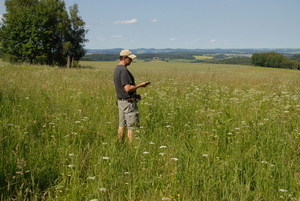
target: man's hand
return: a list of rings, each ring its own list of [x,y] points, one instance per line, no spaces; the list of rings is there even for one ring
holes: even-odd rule
[[[124,88],[127,93],[130,92],[134,91],[139,88],[141,87],[145,87],[149,85],[151,83],[149,82],[144,82],[140,84],[135,86],[133,85],[128,84],[124,86]]]
[[[140,87],[145,87],[149,85],[151,83],[149,82],[144,82],[140,84]]]

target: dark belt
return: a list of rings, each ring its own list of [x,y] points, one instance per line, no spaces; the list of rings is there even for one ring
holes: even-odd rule
[[[134,102],[135,99],[134,98],[130,98],[126,99],[118,98],[118,100],[132,102]]]

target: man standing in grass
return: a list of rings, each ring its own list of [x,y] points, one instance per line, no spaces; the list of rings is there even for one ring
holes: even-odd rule
[[[133,76],[128,69],[127,66],[129,66],[134,58],[137,56],[133,54],[130,50],[122,50],[120,53],[120,61],[116,67],[114,73],[114,82],[116,90],[117,98],[117,103],[119,111],[119,118],[118,139],[124,141],[124,131],[126,126],[128,130],[128,137],[129,143],[132,143],[134,135],[134,129],[138,126],[139,120],[138,108],[137,103],[140,98],[136,93],[136,90],[141,87],[145,87],[151,82],[144,82],[138,85],[135,85],[135,80]]]

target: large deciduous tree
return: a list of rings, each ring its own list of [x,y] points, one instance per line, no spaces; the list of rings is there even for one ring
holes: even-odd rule
[[[25,62],[37,64],[42,64],[63,66],[72,67],[75,61],[80,59],[85,54],[84,43],[87,42],[85,35],[87,32],[84,27],[85,23],[78,15],[79,14],[77,3],[70,7],[70,12],[68,13],[65,7],[65,2],[61,0],[6,0],[5,3],[7,13],[3,15],[3,21],[0,28],[0,46],[5,59],[11,62]]]

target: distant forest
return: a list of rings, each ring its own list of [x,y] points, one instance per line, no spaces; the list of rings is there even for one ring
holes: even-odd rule
[[[197,63],[204,62],[208,63],[231,64],[239,64],[259,66],[266,67],[283,68],[292,69],[300,69],[300,49],[282,49],[276,50],[279,52],[265,52],[270,49],[259,50],[261,49],[233,50],[216,49],[212,50],[178,50],[166,49],[162,50],[150,49],[140,49],[133,51],[138,56],[137,59],[145,62],[156,61],[172,62],[173,61],[182,62]],[[81,60],[92,61],[114,61],[118,60],[119,56],[118,55],[121,49],[113,49],[109,50],[88,50],[88,54]]]
[[[146,62],[155,61],[172,62],[205,63],[232,64],[249,65],[265,67],[281,68],[292,69],[296,69],[300,70],[300,49],[277,49],[276,52],[267,52],[271,49],[256,49],[234,50],[219,49],[207,50],[194,50],[172,49],[137,49],[132,51],[138,56],[137,59]],[[107,50],[87,50],[87,54],[80,60],[84,61],[117,61],[119,58],[119,52],[123,49],[109,49]],[[0,57],[2,56],[0,51]]]

